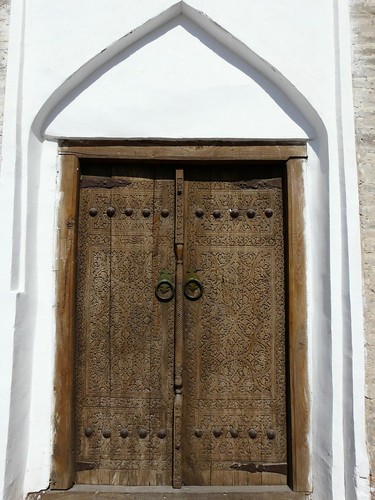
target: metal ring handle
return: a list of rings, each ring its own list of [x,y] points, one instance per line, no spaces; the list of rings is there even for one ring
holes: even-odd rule
[[[160,302],[168,302],[173,299],[175,290],[173,285],[169,280],[164,278],[165,279],[160,279],[157,285],[155,290],[155,294],[157,298]]]
[[[201,282],[197,279],[195,278],[190,278],[185,282],[184,287],[184,294],[186,298],[192,301],[195,301],[200,299],[203,293],[203,286]]]

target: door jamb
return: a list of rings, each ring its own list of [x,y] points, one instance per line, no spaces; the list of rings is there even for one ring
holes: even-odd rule
[[[288,274],[289,368],[291,431],[291,492],[312,492],[309,436],[310,428],[310,401],[308,371],[308,353],[305,225],[304,212],[305,202],[303,174],[306,157],[306,143],[271,143],[183,142],[159,142],[91,143],[87,141],[63,141],[59,148],[60,174],[60,199],[57,218],[56,277],[56,342],[54,392],[55,397],[52,464],[50,489],[68,489],[74,484],[74,419],[73,366],[74,360],[76,261],[78,229],[77,225],[80,169],[79,158],[96,158],[143,160],[147,159],[160,160],[216,161],[225,160],[255,160],[284,161],[286,165],[288,221]]]

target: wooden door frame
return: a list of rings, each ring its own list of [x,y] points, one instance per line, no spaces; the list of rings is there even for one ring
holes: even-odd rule
[[[291,472],[289,476],[291,498],[296,492],[307,493],[312,492],[309,437],[310,425],[310,402],[308,372],[307,308],[306,293],[306,266],[303,169],[307,156],[306,144],[301,142],[288,143],[220,142],[204,141],[164,142],[159,141],[117,142],[62,141],[59,148],[60,196],[57,218],[56,292],[56,340],[54,393],[55,397],[52,466],[50,485],[51,490],[71,488],[74,483],[74,371],[76,268],[80,166],[80,158],[105,159],[140,160],[207,161],[211,162],[248,160],[284,162],[286,166],[288,226],[288,293],[289,351],[290,437]]]

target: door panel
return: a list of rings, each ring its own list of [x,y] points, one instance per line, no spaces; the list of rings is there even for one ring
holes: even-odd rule
[[[184,302],[184,333],[185,337],[184,366],[184,398],[183,483],[189,485],[282,484],[286,482],[286,475],[240,470],[254,468],[254,464],[285,464],[278,467],[286,473],[285,327],[283,211],[281,178],[248,182],[236,173],[216,182],[214,173],[207,171],[206,177],[195,181],[193,172],[186,183],[185,194],[187,198],[185,250],[187,271],[196,270],[204,287],[202,299]]]
[[[138,485],[207,485],[285,484],[287,456],[285,353],[286,343],[285,316],[283,194],[280,169],[273,170],[267,179],[264,173],[207,167],[193,167],[105,166],[105,175],[99,176],[92,168],[82,177],[79,217],[76,362],[76,483]],[[175,297],[167,302],[159,301],[154,293],[156,284],[166,269],[176,285]],[[203,295],[197,300],[189,300],[184,294],[184,280],[188,276],[203,283]]]
[[[76,375],[76,440],[77,482],[97,484],[171,484],[171,448],[172,432],[174,303],[161,304],[155,300],[154,287],[161,269],[174,267],[173,235],[174,231],[174,180],[162,177],[156,178],[152,169],[127,170],[127,175],[121,177],[122,186],[109,188],[81,188],[77,301],[78,305]],[[86,177],[81,185],[93,186]],[[168,216],[161,216],[162,209],[168,210]],[[106,179],[95,178],[101,186]],[[113,175],[110,182],[116,184],[117,177]]]

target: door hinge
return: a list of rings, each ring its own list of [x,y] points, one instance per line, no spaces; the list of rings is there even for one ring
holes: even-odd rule
[[[244,189],[249,189],[276,188],[281,188],[282,186],[282,179],[280,178],[273,178],[269,179],[257,179],[245,181],[238,181],[233,184],[237,185],[239,188]]]
[[[244,471],[252,473],[263,472],[267,472],[280,474],[287,475],[288,469],[288,463],[267,463],[263,464],[250,462],[246,462],[244,463],[235,463],[230,466],[230,468],[241,471]]]
[[[80,185],[81,188],[104,188],[111,189],[117,187],[123,187],[131,184],[131,182],[127,180],[122,178],[114,179],[110,177],[96,177],[98,176],[93,177],[81,176],[81,180]]]
[[[75,470],[78,471],[91,470],[96,468],[97,467],[97,463],[93,462],[76,462],[75,465]]]

